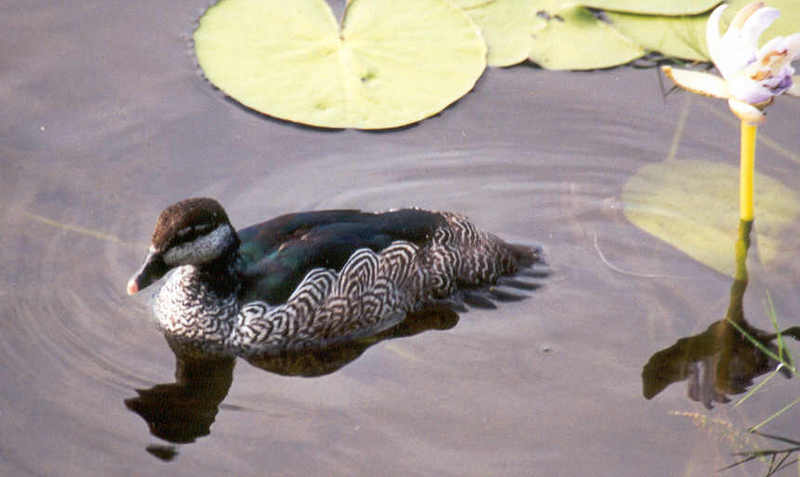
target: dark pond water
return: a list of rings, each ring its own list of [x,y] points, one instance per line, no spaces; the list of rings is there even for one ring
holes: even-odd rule
[[[225,100],[196,73],[189,42],[192,25],[206,1],[96,1],[4,3],[0,8],[0,100],[0,311],[0,475],[472,475],[705,475],[737,461],[733,453],[766,443],[736,434],[797,397],[797,382],[777,378],[742,406],[714,403],[713,411],[686,395],[703,393],[679,381],[646,400],[641,371],[652,355],[685,337],[701,334],[728,310],[732,281],[632,226],[621,213],[620,191],[637,168],[669,157],[735,161],[738,129],[722,102],[673,94],[665,100],[655,71],[626,68],[590,73],[554,73],[527,67],[488,70],[473,92],[435,118],[395,132],[319,131],[265,119]],[[238,228],[288,211],[341,207],[375,210],[412,205],[458,211],[507,239],[543,244],[554,272],[529,299],[487,310],[429,316],[396,332],[398,336],[298,363],[180,364],[176,386],[176,359],[153,326],[146,296],[126,297],[124,284],[144,256],[155,218],[163,207],[186,196],[216,196]],[[768,289],[783,325],[795,324],[800,301],[796,288],[800,266],[795,247],[789,245],[776,268],[753,262],[743,312],[752,327],[770,330],[763,300]],[[786,99],[771,107],[758,152],[758,169],[792,187],[800,178],[797,127],[800,103]],[[768,432],[798,440],[798,408],[765,427]],[[767,465],[756,461],[722,475],[764,475]],[[322,374],[313,378],[286,376],[279,373]]]

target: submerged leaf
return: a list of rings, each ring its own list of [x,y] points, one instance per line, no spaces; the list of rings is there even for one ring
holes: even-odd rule
[[[197,58],[207,78],[224,92],[246,106],[271,116],[320,127],[378,129],[403,126],[436,114],[472,89],[486,66],[486,46],[478,29],[466,14],[446,0],[353,0],[349,2],[340,30],[329,7],[324,0],[222,0],[204,14],[194,35]]]
[[[625,216],[636,226],[676,247],[698,261],[724,274],[733,275],[735,268],[734,246],[737,232],[738,216],[738,168],[724,163],[695,160],[670,160],[643,166],[623,187],[622,198]],[[800,196],[780,182],[764,175],[755,174],[756,242],[761,262],[767,265],[779,258],[783,240],[789,227],[800,215]]]
[[[597,18],[588,9],[581,7],[569,6],[551,10],[543,10],[538,13],[547,19],[533,32],[533,40],[529,58],[544,68],[558,70],[571,69],[580,70],[612,67],[627,63],[643,55],[645,50],[621,34],[607,23]],[[556,4],[558,2],[542,2]]]
[[[686,15],[692,15],[707,12],[717,5],[723,0],[612,0],[579,0],[579,3],[584,6],[605,10],[652,15],[663,15],[667,16]]]

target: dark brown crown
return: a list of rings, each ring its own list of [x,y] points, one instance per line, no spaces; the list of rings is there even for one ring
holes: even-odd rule
[[[159,251],[163,251],[179,241],[188,240],[193,238],[200,234],[209,232],[221,224],[230,223],[224,208],[216,200],[209,198],[189,198],[174,204],[168,207],[159,215],[152,238],[152,245]]]

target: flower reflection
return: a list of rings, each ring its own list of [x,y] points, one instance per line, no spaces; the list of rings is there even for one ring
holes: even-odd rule
[[[703,404],[706,408],[711,409],[714,403],[726,403],[730,400],[728,396],[745,392],[753,383],[755,378],[775,369],[779,363],[757,348],[727,321],[723,319],[712,324],[703,333],[678,340],[675,344],[654,354],[644,367],[642,375],[644,398],[651,399],[673,383],[686,380],[688,385],[688,397]],[[777,334],[768,334],[751,326],[745,321],[737,323],[749,334],[769,349],[777,354],[778,350],[774,342]],[[789,371],[782,367],[782,372],[788,379],[791,375]],[[786,335],[791,335],[791,330],[785,330]]]
[[[746,321],[743,311],[743,297],[748,284],[746,260],[749,247],[752,222],[741,221],[736,249],[737,270],[731,289],[730,302],[725,318],[711,324],[703,333],[679,339],[675,344],[654,354],[644,367],[642,374],[644,398],[651,399],[673,383],[686,380],[688,384],[688,397],[703,404],[706,408],[711,409],[715,403],[728,403],[730,395],[743,393],[752,385],[755,378],[776,369],[779,363],[754,345],[736,326],[775,355],[779,355],[779,350],[774,342],[779,336],[775,333],[768,333],[752,326]],[[793,327],[783,331],[782,335],[800,339],[800,327]],[[791,371],[781,367],[782,374],[787,378],[791,378]],[[784,350],[784,359],[789,359]]]

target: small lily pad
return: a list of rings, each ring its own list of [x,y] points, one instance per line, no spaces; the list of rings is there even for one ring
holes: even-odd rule
[[[735,268],[734,244],[736,239],[738,222],[738,168],[724,163],[696,160],[670,160],[644,166],[624,185],[622,195],[625,216],[637,227],[681,250],[696,260],[724,274],[733,275]],[[789,228],[800,216],[800,198],[794,191],[775,179],[757,173],[755,177],[755,206],[756,212],[755,231],[759,257],[767,265],[791,252],[782,251],[783,238],[791,234]]]
[[[598,18],[586,8],[573,6],[562,6],[552,9],[544,9],[536,12],[546,20],[540,23],[539,27],[533,31],[533,40],[529,58],[546,69],[561,70],[569,69],[580,70],[606,68],[627,63],[643,55],[644,51],[641,47]],[[542,2],[557,6],[559,2]]]
[[[529,0],[496,0],[469,7],[464,7],[466,12],[480,28],[488,46],[488,56],[487,61],[490,66],[504,67],[520,63],[527,60],[533,41],[531,34],[535,26],[542,20],[537,17],[536,2]]]
[[[652,15],[663,15],[667,16],[690,15],[700,14],[708,11],[723,1],[721,0],[580,0],[577,2],[584,6],[603,10]]]
[[[613,27],[646,49],[652,51],[656,51],[666,56],[697,61],[709,61],[708,51],[706,47],[705,32],[708,15],[702,15],[679,17],[653,16],[613,12],[608,12],[607,16],[612,23]]]
[[[242,104],[270,116],[319,127],[377,129],[403,126],[436,114],[471,90],[486,67],[486,46],[478,28],[466,14],[447,0],[350,0],[340,29],[325,0],[222,0],[203,15],[194,36],[197,59],[208,80]]]

